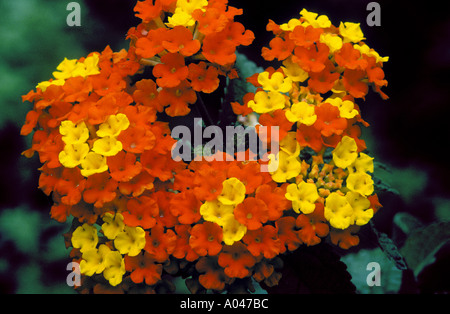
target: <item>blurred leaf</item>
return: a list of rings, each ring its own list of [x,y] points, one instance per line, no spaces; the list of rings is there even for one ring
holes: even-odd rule
[[[397,247],[391,239],[384,233],[378,231],[371,220],[370,224],[373,231],[377,237],[379,246],[389,259],[393,261],[398,269],[402,270],[406,270],[408,267],[402,255]]]
[[[402,253],[408,263],[409,267],[413,270],[415,275],[418,276],[425,267],[435,262],[435,255],[439,250],[442,247],[450,240],[450,222],[440,222],[436,223],[433,223],[425,227],[413,231],[406,240],[404,245],[401,250]]]
[[[342,257],[342,261],[347,265],[348,270],[352,277],[352,282],[356,286],[358,293],[367,294],[375,294],[398,293],[402,282],[402,273],[380,248],[373,249],[361,249],[357,252],[348,254]],[[370,262],[375,262],[380,265],[381,273],[381,286],[369,286],[367,283],[367,277],[369,273],[367,266]]]

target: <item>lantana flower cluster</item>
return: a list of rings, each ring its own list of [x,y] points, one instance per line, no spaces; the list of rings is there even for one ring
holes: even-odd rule
[[[328,17],[302,9],[299,17],[280,25],[270,20],[266,28],[275,34],[268,47],[262,48],[262,56],[268,61],[280,61],[279,68],[268,67],[263,73],[257,73],[247,80],[257,88],[256,92],[245,95],[243,104],[233,103],[234,113],[244,116],[257,115],[260,126],[280,126],[280,152],[271,160],[278,163],[278,169],[271,173],[273,180],[279,184],[288,183],[286,198],[292,202],[292,208],[298,215],[296,228],[311,228],[314,220],[327,224],[316,236],[325,236],[329,231],[331,241],[345,249],[360,243],[356,234],[361,226],[367,224],[381,205],[374,191],[373,170],[373,158],[363,152],[367,147],[361,137],[361,126],[369,126],[363,119],[355,99],[363,99],[370,87],[384,97],[388,97],[380,88],[387,85],[382,67],[389,57],[382,57],[363,42],[364,36],[358,23],[341,22],[339,27],[332,25]],[[305,243],[310,245],[320,242],[319,237],[310,237]],[[314,218],[309,223],[307,218],[311,214]]]
[[[198,92],[212,93],[219,87],[220,81],[219,76],[237,77],[237,73],[233,66],[236,60],[236,48],[242,45],[246,46],[251,44],[254,39],[253,31],[246,30],[242,24],[234,21],[234,16],[242,14],[242,10],[227,5],[227,0],[208,1],[204,0],[159,0],[151,1],[137,1],[136,9],[136,16],[143,20],[137,27],[130,29],[127,38],[131,39],[130,51],[141,64],[151,66],[153,80],[149,80],[139,86],[141,96],[160,111],[164,110],[170,116],[184,116],[190,112],[189,106],[196,102]]]
[[[211,93],[220,87],[220,76],[237,77],[238,73],[234,67],[237,47],[253,42],[254,34],[233,19],[243,11],[227,5],[227,0],[146,0],[137,2],[135,13],[143,21],[128,32],[129,49],[113,52],[109,47],[77,60],[64,60],[53,74],[54,78],[40,83],[22,99],[34,103],[21,130],[22,135],[33,134],[32,147],[23,153],[30,158],[37,152],[41,163],[39,186],[54,202],[50,212],[52,218],[60,222],[71,220],[71,228],[64,236],[72,259],[80,265],[82,283],[75,288],[82,293],[125,292],[163,293],[175,291],[174,279],[182,278],[191,292],[195,293],[207,290],[237,292],[253,291],[253,280],[272,287],[281,280],[282,254],[327,241],[346,249],[359,243],[357,232],[361,226],[367,224],[380,207],[373,183],[373,158],[366,154],[359,125],[368,125],[362,118],[354,99],[364,98],[369,86],[386,98],[380,88],[386,85],[382,64],[387,60],[363,43],[363,35],[358,24],[345,23],[335,28],[326,17],[303,10],[300,18],[281,25],[269,21],[268,28],[276,36],[262,52],[264,59],[283,63],[278,69],[270,68],[249,78],[258,90],[245,96],[242,105],[237,102],[230,104],[237,116],[258,116],[258,125],[279,127],[279,151],[269,155],[269,164],[276,163],[275,171],[267,172],[260,170],[266,160],[240,160],[219,151],[214,155],[187,162],[172,157],[171,152],[176,143],[166,118],[188,115],[203,93]],[[272,137],[260,136],[263,142]]]

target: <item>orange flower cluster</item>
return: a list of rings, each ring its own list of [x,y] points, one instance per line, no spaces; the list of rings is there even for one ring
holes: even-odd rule
[[[252,31],[246,30],[242,24],[234,21],[234,16],[242,14],[242,10],[227,5],[228,0],[217,0],[213,1],[199,0],[192,1],[180,0],[148,0],[137,2],[135,10],[142,23],[128,32],[128,37],[131,41],[130,51],[141,64],[152,66],[153,83],[148,82],[145,86],[138,87],[139,93],[144,98],[152,98],[147,100],[159,111],[164,111],[170,116],[184,116],[190,112],[189,105],[195,103],[197,99],[196,92],[213,93],[219,86],[220,81],[219,76],[237,77],[237,73],[233,66],[236,59],[236,48],[241,45],[250,45],[255,37]]]

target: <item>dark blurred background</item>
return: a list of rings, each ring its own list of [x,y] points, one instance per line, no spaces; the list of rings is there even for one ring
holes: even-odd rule
[[[370,230],[363,228],[359,248],[341,253],[360,293],[439,292],[449,291],[448,271],[444,267],[449,260],[447,223],[450,219],[450,171],[447,149],[449,131],[450,99],[450,16],[446,2],[429,1],[418,4],[403,0],[377,1],[381,7],[381,26],[368,26],[366,22],[368,0],[276,1],[270,0],[248,1],[230,0],[228,4],[244,10],[244,15],[235,18],[255,33],[256,39],[251,46],[238,49],[259,66],[274,66],[260,58],[261,48],[268,44],[273,35],[265,29],[269,18],[280,24],[298,16],[302,8],[328,16],[335,26],[341,21],[359,22],[366,38],[365,42],[382,56],[389,56],[389,62],[385,63],[384,69],[389,85],[382,90],[390,97],[386,102],[376,93],[369,93],[364,101],[358,101],[364,119],[372,125],[362,131],[370,153],[378,161],[375,174],[387,187],[380,197],[383,207],[374,219],[375,228],[391,237],[408,263],[409,273],[399,270],[378,248]],[[134,0],[79,0],[82,10],[82,27],[69,27],[66,23],[68,1],[54,0],[6,0],[0,2],[0,82],[0,293],[72,293],[65,283],[68,259],[61,234],[67,230],[69,226],[51,221],[49,214],[51,202],[37,187],[39,161],[37,157],[26,159],[19,154],[30,146],[31,136],[24,138],[18,133],[31,104],[21,102],[21,96],[35,87],[38,82],[48,80],[56,67],[65,58],[79,58],[93,51],[102,51],[108,44],[116,51],[127,47],[125,35],[129,28],[140,22],[133,15]],[[367,262],[379,261],[387,278],[381,287],[368,287],[365,283]]]

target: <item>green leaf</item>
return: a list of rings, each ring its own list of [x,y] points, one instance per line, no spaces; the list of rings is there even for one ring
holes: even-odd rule
[[[406,240],[401,250],[403,255],[407,261],[410,268],[413,270],[415,275],[418,276],[425,267],[435,262],[435,255],[450,239],[450,222],[441,222],[433,223],[427,226],[412,231]]]
[[[390,260],[392,260],[398,269],[402,270],[406,270],[408,267],[405,260],[400,252],[398,248],[390,238],[384,233],[378,231],[375,227],[372,221],[370,223],[371,228],[377,237],[379,245],[382,250]]]

